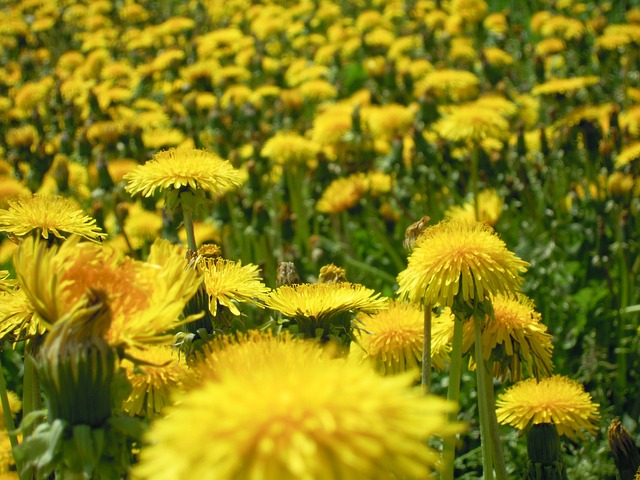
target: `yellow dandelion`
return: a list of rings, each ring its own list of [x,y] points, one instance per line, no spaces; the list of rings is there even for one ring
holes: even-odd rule
[[[634,142],[624,147],[617,155],[615,159],[615,164],[616,168],[621,168],[630,163],[634,161],[640,157],[640,142]]]
[[[39,142],[39,135],[35,126],[29,124],[24,126],[9,129],[5,135],[5,138],[8,146],[14,148],[32,150]]]
[[[351,175],[345,178],[339,178],[331,182],[325,190],[316,205],[316,210],[323,213],[339,213],[355,206],[359,201],[368,188],[368,183],[365,175],[361,173]]]
[[[334,105],[320,113],[314,118],[313,127],[312,139],[323,146],[328,145],[336,145],[344,139],[345,134],[351,130],[352,124],[353,107],[345,105]]]
[[[547,327],[541,323],[541,315],[535,311],[533,301],[523,295],[519,295],[515,298],[511,298],[501,295],[497,295],[491,299],[494,312],[494,320],[488,317],[482,331],[482,354],[485,361],[490,359],[494,361],[494,377],[504,379],[508,378],[512,381],[518,381],[522,379],[524,374],[538,378],[551,375],[553,369],[552,362],[552,337],[547,331]],[[463,350],[470,351],[474,342],[473,322],[466,322],[464,331]]]
[[[22,402],[19,396],[15,392],[11,391],[7,391],[7,398],[12,417],[15,419],[16,415],[22,410]],[[0,430],[6,431],[7,427],[5,423],[4,412],[1,405],[0,407],[0,413],[2,417],[0,420]]]
[[[507,32],[508,28],[508,22],[506,16],[502,13],[492,13],[487,15],[483,21],[483,27],[490,32],[496,35],[502,36]]]
[[[409,371],[419,371],[422,360],[422,355],[424,335],[424,311],[413,304],[397,302],[390,302],[388,308],[362,320],[362,324],[357,339],[358,345],[351,348],[350,357],[360,362],[369,362],[375,370],[384,375],[389,375]],[[450,350],[449,338],[441,335],[432,337],[431,346],[432,365],[439,370],[443,370],[448,359]]]
[[[320,150],[320,146],[315,142],[293,132],[286,132],[280,131],[266,142],[261,151],[261,155],[278,164],[284,165],[289,164],[297,164],[314,166],[317,161],[317,156]]]
[[[462,220],[449,220],[427,228],[419,238],[415,247],[408,260],[408,267],[398,275],[399,290],[398,294],[415,302],[422,302],[427,305],[452,306],[457,298],[464,302],[481,302],[499,293],[514,294],[519,291],[522,280],[519,274],[525,271],[528,264],[517,257],[507,249],[503,241],[498,237],[490,226],[477,222],[470,222]]]
[[[480,106],[470,106],[464,108],[462,107],[458,108],[450,114],[438,120],[433,126],[433,130],[440,136],[448,140],[457,142],[462,141],[480,142],[485,139],[490,138],[502,139],[507,137],[510,132],[510,126],[506,119],[496,110]]]
[[[88,216],[70,200],[59,196],[35,194],[29,197],[22,197],[18,199],[9,201],[9,208],[0,210],[0,230],[19,237],[23,237],[33,233],[48,240],[63,239],[71,235],[78,235],[88,240],[99,241],[106,236],[95,224],[95,220]]]
[[[171,347],[156,344],[143,350],[135,349],[129,352],[130,357],[136,359],[136,364],[129,360],[123,360],[122,365],[128,381],[133,389],[123,404],[123,411],[132,416],[143,416],[147,418],[153,418],[161,414],[166,407],[173,404],[172,397],[176,392],[182,388],[185,378],[189,376],[189,370],[185,362],[180,362],[177,355],[173,352]]]
[[[9,201],[22,197],[26,197],[32,194],[29,188],[20,181],[12,177],[6,176],[0,176],[0,209],[6,209],[9,205]]]
[[[163,225],[163,218],[158,212],[154,212],[144,209],[140,203],[134,203],[126,211],[126,217],[124,220],[124,231],[127,235],[134,249],[138,249],[153,242],[157,238],[161,236]]]
[[[449,6],[449,12],[453,15],[461,16],[466,22],[473,24],[478,23],[483,20],[487,13],[488,9],[487,3],[483,0],[452,0]]]
[[[484,190],[478,193],[478,216],[476,219],[475,204],[473,200],[466,202],[461,206],[453,206],[448,208],[445,213],[446,218],[451,219],[462,219],[486,223],[491,226],[495,226],[501,215],[504,204],[504,200],[494,188],[488,190]]]
[[[209,221],[196,221],[193,223],[194,231],[194,236],[196,237],[198,246],[205,244],[209,242],[222,243],[222,238],[219,226]],[[187,235],[186,230],[183,226],[178,233],[179,238],[185,245],[187,242]]]
[[[39,323],[30,302],[24,292],[19,289],[9,289],[5,291],[0,291],[0,339],[4,341],[17,342],[37,333],[42,333],[44,330]]]
[[[489,65],[496,67],[503,67],[507,66],[512,65],[514,61],[511,55],[505,51],[497,47],[487,47],[482,50],[482,54],[485,59]]]
[[[156,128],[147,130],[142,133],[142,139],[146,148],[153,150],[158,149],[175,147],[181,144],[186,138],[185,134],[180,130],[175,128]]]
[[[542,84],[536,86],[532,89],[531,94],[536,95],[548,95],[563,94],[563,95],[598,84],[600,81],[600,77],[596,76],[583,76],[581,77],[577,77],[562,79],[558,78],[550,80]]]
[[[126,190],[132,195],[141,194],[145,197],[150,197],[158,190],[173,190],[177,194],[188,190],[190,193],[205,192],[215,195],[220,195],[241,184],[241,173],[237,170],[227,161],[210,152],[189,148],[178,148],[159,152],[150,160],[124,176],[127,183]]]
[[[313,344],[255,335],[246,340],[226,348],[216,361],[215,372],[197,388],[183,395],[176,405],[167,409],[167,415],[157,420],[148,431],[134,475],[142,479],[206,478],[255,480],[341,478],[386,478],[390,476],[424,477],[437,467],[438,455],[425,441],[434,435],[448,437],[458,432],[460,428],[447,422],[447,414],[455,408],[445,401],[433,396],[422,397],[416,389],[410,389],[411,375],[384,377],[378,375],[368,367],[330,358]],[[208,448],[211,442],[215,443],[216,449]]]
[[[216,316],[220,307],[226,307],[235,315],[241,315],[236,303],[249,303],[258,306],[262,306],[270,289],[265,285],[260,277],[259,267],[252,264],[244,265],[240,262],[219,258],[206,263],[202,268],[206,292],[209,298],[209,309],[212,315]]]
[[[632,192],[636,184],[635,178],[631,174],[627,174],[620,172],[614,172],[607,178],[607,190],[610,195],[615,198],[624,198]]]
[[[397,104],[389,104],[370,110],[367,115],[366,119],[372,134],[377,138],[391,140],[398,136],[402,136],[409,131],[415,119],[416,111],[412,108]]]
[[[455,61],[466,62],[473,62],[477,58],[477,54],[476,50],[473,45],[473,42],[471,38],[463,37],[458,37],[451,40],[450,58]]]
[[[435,70],[428,73],[421,80],[416,83],[416,93],[420,95],[430,95],[440,99],[465,100],[476,96],[478,92],[478,87],[480,83],[480,79],[472,72],[461,70]]]
[[[162,240],[157,240],[151,247],[147,262],[133,260],[98,244],[90,243],[79,243],[76,237],[66,241],[59,247],[47,247],[38,239],[26,238],[14,256],[14,264],[20,285],[35,310],[48,328],[70,313],[85,305],[91,292],[101,292],[111,312],[111,321],[103,338],[111,345],[117,347],[141,346],[145,344],[167,342],[171,339],[169,332],[180,325],[179,318],[187,301],[196,291],[202,280],[194,269],[186,269],[185,250]]]
[[[301,84],[298,88],[305,100],[314,101],[319,101],[330,100],[336,98],[338,94],[337,88],[328,81],[321,79],[307,81]]]
[[[566,44],[563,39],[552,37],[540,40],[536,45],[535,49],[535,53],[540,56],[544,57],[560,53],[566,49]]]
[[[539,32],[544,36],[558,36],[566,40],[578,40],[582,38],[586,30],[585,25],[580,20],[560,15],[553,15],[546,20],[542,25]]]
[[[585,437],[584,431],[594,434],[598,429],[599,414],[598,410],[599,404],[593,403],[591,395],[585,391],[582,385],[570,378],[557,375],[538,381],[534,379],[523,380],[506,390],[496,401],[496,410],[498,421],[503,424],[509,424],[520,430],[525,430],[529,425],[547,423],[555,424],[559,434],[564,435],[574,440]]]
[[[330,282],[324,283],[289,285],[283,285],[272,291],[265,302],[266,307],[279,312],[291,322],[290,331],[296,333],[304,338],[317,338],[324,342],[332,340],[347,347],[352,339],[353,324],[355,316],[363,314],[371,314],[387,307],[387,299],[382,297],[373,290],[360,285],[347,282]]]

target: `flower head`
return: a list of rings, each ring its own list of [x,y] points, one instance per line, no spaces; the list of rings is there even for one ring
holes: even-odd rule
[[[231,189],[239,186],[242,182],[242,174],[232,166],[230,162],[222,159],[215,154],[202,150],[187,148],[173,148],[158,153],[149,161],[124,176],[127,183],[126,189],[130,194],[134,195],[139,193],[146,197],[152,196],[156,190],[167,191],[167,198],[170,204],[177,201],[179,195],[183,195],[188,192],[196,197],[203,198],[208,193],[212,195],[220,195]]]
[[[388,309],[379,312],[363,320],[358,339],[358,347],[354,346],[350,352],[351,357],[360,361],[370,361],[373,367],[383,375],[395,374],[407,371],[418,370],[421,366],[424,334],[424,325],[423,310],[412,304],[397,302],[390,302]],[[434,367],[440,370],[444,369],[450,351],[449,338],[443,335],[433,335],[431,342],[431,354]]]
[[[92,292],[99,292],[110,311],[110,322],[103,335],[105,339],[111,346],[118,347],[142,346],[152,343],[168,342],[171,337],[167,332],[181,324],[178,319],[187,301],[196,291],[201,279],[195,270],[186,268],[183,249],[158,239],[151,247],[148,262],[143,262],[124,257],[105,247],[91,243],[78,243],[77,239],[69,239],[59,247],[46,248],[42,241],[29,238],[24,241],[14,256],[14,264],[21,287],[34,309],[48,329],[85,304]]]
[[[585,438],[583,431],[594,433],[598,428],[596,423],[599,419],[598,404],[592,402],[591,395],[584,391],[583,386],[567,377],[556,375],[539,381],[532,379],[521,381],[508,389],[498,399],[496,403],[498,422],[508,424],[522,430],[533,424],[548,423],[555,424],[559,433],[573,439],[577,437]]]
[[[494,363],[494,377],[503,378],[509,377],[511,381],[521,380],[525,370],[528,375],[538,378],[550,375],[552,371],[552,337],[547,331],[547,327],[541,323],[541,315],[535,311],[533,301],[523,295],[512,298],[501,295],[496,295],[491,299],[494,312],[493,319],[488,317],[482,331],[482,351],[484,360],[492,359]],[[474,341],[473,321],[468,321],[464,327],[463,351],[471,350]]]
[[[157,420],[148,431],[135,474],[140,479],[204,478],[264,480],[335,478],[386,478],[391,474],[399,476],[424,477],[436,466],[437,454],[429,448],[424,440],[434,435],[448,436],[460,429],[446,422],[446,413],[452,410],[452,405],[436,397],[422,397],[416,390],[408,388],[413,376],[381,377],[365,366],[330,358],[313,343],[274,338],[268,335],[252,335],[243,341],[230,345],[213,359],[212,374],[207,375],[199,387],[181,396],[175,406],[167,407],[167,415]],[[217,448],[209,448],[212,441]]]
[[[474,106],[470,105],[466,107],[457,109],[449,115],[442,118],[435,123],[433,127],[436,133],[440,136],[450,141],[464,141],[479,142],[485,139],[490,138],[502,139],[507,137],[510,132],[509,124],[505,118],[498,112],[494,109],[480,106]]]
[[[235,315],[241,315],[237,306],[237,302],[246,302],[261,306],[266,297],[269,290],[260,278],[258,266],[252,264],[244,265],[240,262],[219,258],[204,263],[202,269],[205,287],[209,300],[209,309],[212,315],[216,315],[219,307],[226,307]]]
[[[531,92],[534,95],[557,94],[565,94],[594,85],[600,82],[600,78],[597,76],[586,76],[582,77],[577,77],[562,79],[558,78],[550,80],[533,88]]]
[[[18,199],[9,201],[9,208],[0,210],[0,230],[19,237],[23,237],[33,232],[47,240],[56,238],[62,240],[71,235],[78,235],[92,241],[98,241],[106,236],[95,224],[95,220],[85,214],[73,201],[59,196],[35,194],[29,197],[22,197]]]
[[[494,227],[501,215],[504,203],[504,199],[500,197],[496,190],[491,189],[489,190],[484,190],[478,193],[478,218],[476,218],[475,207],[473,200],[465,203],[461,206],[455,206],[449,207],[445,213],[446,217],[452,219],[458,219],[475,220],[486,223]]]
[[[325,283],[289,285],[283,285],[270,293],[265,303],[268,308],[278,311],[290,320],[294,330],[304,338],[319,338],[323,341],[340,339],[340,343],[348,345],[351,340],[354,317],[359,314],[370,314],[386,308],[388,301],[384,298],[379,298],[380,294],[364,286],[347,282],[331,282]]]
[[[407,268],[398,275],[399,290],[398,294],[415,302],[422,302],[428,305],[452,306],[457,298],[464,302],[481,302],[498,293],[512,294],[518,291],[522,280],[518,273],[525,271],[528,264],[508,251],[504,243],[489,226],[481,223],[461,220],[451,220],[442,222],[426,229],[419,239],[409,259]]]
[[[129,360],[123,360],[122,364],[128,380],[133,388],[123,405],[124,411],[133,416],[144,416],[148,418],[153,418],[160,414],[165,407],[172,404],[171,396],[177,390],[181,388],[184,380],[189,374],[188,366],[183,362],[179,362],[178,356],[173,354],[170,347],[159,345],[150,347],[145,350],[133,350],[129,355],[138,362],[135,363]],[[145,363],[137,365],[140,361]]]

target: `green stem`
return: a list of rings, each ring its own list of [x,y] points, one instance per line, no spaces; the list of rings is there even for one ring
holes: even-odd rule
[[[4,376],[4,373],[1,361],[1,352],[0,355],[0,400],[2,405],[5,422],[12,448],[14,449],[19,445],[18,441],[15,430],[16,430],[11,411],[6,388],[6,384]],[[17,471],[21,471],[19,467]]]
[[[198,252],[197,245],[195,238],[193,219],[191,211],[187,208],[183,208],[183,220],[187,237],[187,242],[189,250],[193,252]]]
[[[425,395],[429,393],[431,385],[431,359],[432,319],[431,305],[425,305],[424,310],[424,335],[423,342],[422,365],[421,383],[423,392]]]
[[[463,329],[463,321],[456,315],[454,321],[454,330],[452,342],[451,360],[448,391],[447,396],[448,400],[457,404],[459,403],[462,368],[462,351]],[[454,468],[456,437],[451,435],[445,439],[443,449],[443,468],[441,480],[454,480]],[[457,414],[449,413],[449,421],[453,423],[457,421]]]
[[[486,377],[487,377],[482,351],[482,342],[481,319],[475,314],[473,319],[474,327],[475,354],[476,368],[478,409],[479,413],[482,453],[483,455],[483,471],[485,480],[492,480],[494,477],[493,460],[493,447],[490,432],[490,416],[488,410]]]
[[[488,360],[485,364],[486,370],[490,374],[485,376],[487,401],[488,407],[488,412],[490,416],[490,424],[489,424],[491,439],[493,446],[493,452],[494,466],[497,480],[508,480],[508,476],[500,436],[495,405],[495,398],[493,382],[493,360]]]
[[[620,302],[618,311],[622,312],[625,308],[629,306],[629,277],[628,264],[623,246],[625,242],[624,227],[624,212],[621,208],[618,213],[618,219],[616,229],[616,241],[618,245],[617,253],[618,257],[620,285]],[[618,314],[617,337],[618,347],[616,350],[616,362],[618,370],[617,375],[617,388],[618,392],[627,392],[627,348],[624,343],[627,336],[626,327],[626,318],[620,313]],[[616,395],[616,404],[622,407],[623,395]]]
[[[474,213],[476,221],[480,221],[479,215],[478,192],[478,187],[479,179],[478,181],[479,155],[480,146],[476,144],[473,150],[471,162],[471,189],[473,197]]]

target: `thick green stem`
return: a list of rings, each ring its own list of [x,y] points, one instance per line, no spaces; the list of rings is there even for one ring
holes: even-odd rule
[[[479,158],[480,148],[478,144],[476,144],[473,150],[471,162],[471,189],[473,197],[474,213],[476,221],[480,221],[479,215],[478,192],[479,182],[478,178],[479,176],[478,172],[479,166]]]
[[[11,412],[6,386],[3,369],[1,361],[1,353],[0,355],[0,400],[2,405],[5,423],[11,443],[12,448],[16,448],[18,446],[18,442],[15,430],[15,426]]]
[[[425,395],[430,392],[431,382],[431,345],[432,333],[431,329],[432,321],[432,313],[430,305],[425,305],[424,310],[424,324],[423,322],[424,330],[423,348],[422,359],[422,368],[421,383],[423,392]]]
[[[193,219],[191,211],[187,208],[183,208],[183,219],[185,230],[186,231],[188,248],[193,252],[197,252],[197,244],[195,238],[195,234],[194,230]]]
[[[624,245],[626,241],[624,233],[624,211],[620,208],[616,229],[616,241],[618,245],[617,255],[618,257],[620,288],[619,296],[620,302],[618,311],[621,312],[629,306],[629,276],[628,265]],[[625,315],[618,313],[617,340],[619,346],[616,350],[617,378],[617,388],[618,392],[627,392],[627,348],[624,343],[627,334],[626,327],[627,327]],[[616,395],[616,404],[622,407],[623,395]]]
[[[447,398],[448,400],[457,404],[459,403],[461,376],[462,372],[462,354],[463,324],[462,320],[455,316],[454,325],[454,330],[452,343],[451,360],[448,391]],[[443,469],[441,477],[442,480],[454,480],[454,467],[456,440],[456,436],[449,436],[444,440],[443,455]],[[449,413],[449,422],[457,422],[457,414]]]
[[[483,471],[485,480],[491,480],[494,478],[493,459],[493,447],[490,432],[490,416],[488,411],[487,392],[487,384],[485,379],[487,375],[482,354],[482,349],[481,320],[478,316],[474,315],[473,321],[474,325],[474,332],[477,385],[477,394],[483,459]]]
[[[485,363],[486,371],[490,373],[485,376],[487,401],[490,418],[490,423],[489,425],[491,438],[493,445],[493,454],[494,466],[497,480],[508,480],[506,465],[500,437],[495,405],[495,398],[493,382],[493,362],[490,360]]]

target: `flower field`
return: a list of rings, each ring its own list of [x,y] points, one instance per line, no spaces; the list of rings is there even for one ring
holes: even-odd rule
[[[459,0],[202,0],[6,0],[0,4],[0,395],[0,479],[410,479],[640,479],[640,282],[640,2]]]

